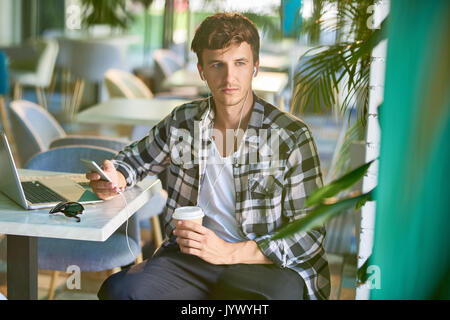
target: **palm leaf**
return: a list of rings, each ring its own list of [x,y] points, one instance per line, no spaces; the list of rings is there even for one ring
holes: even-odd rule
[[[320,7],[327,4],[337,4],[339,18],[335,24],[336,29],[348,24],[354,41],[339,42],[316,54],[308,59],[294,78],[295,83],[291,111],[295,113],[303,113],[311,102],[315,102],[313,108],[316,112],[331,108],[338,107],[342,116],[355,101],[362,103],[356,103],[357,113],[357,118],[363,118],[367,115],[368,105],[368,94],[370,63],[370,55],[374,47],[386,36],[384,32],[387,24],[387,18],[381,25],[381,29],[368,29],[366,23],[371,13],[367,13],[368,6],[379,0],[363,0],[355,2],[343,0],[324,0]],[[345,81],[349,92],[344,98],[341,105],[337,106],[334,96],[338,91],[340,81]],[[310,55],[310,50],[300,58]],[[319,20],[319,24],[323,25],[325,21]],[[365,127],[365,118],[361,124]],[[312,29],[318,27],[313,25]],[[312,50],[323,47],[317,47]]]
[[[342,67],[342,62],[337,54],[341,47],[339,46],[334,46],[326,50],[315,55],[303,65],[301,70],[295,75],[294,80],[295,89],[292,106],[292,112],[303,112],[308,106],[310,101],[314,101],[314,109],[320,112],[324,109],[328,109],[333,108],[336,101],[334,96],[338,91],[338,81],[336,80],[340,75]]]
[[[291,236],[296,233],[309,231],[309,230],[323,226],[328,221],[332,218],[363,202],[373,200],[373,190],[369,192],[355,197],[345,199],[332,204],[321,204],[314,208],[309,214],[302,218],[294,221],[290,223],[273,234],[269,240],[267,240],[266,244],[270,241],[285,238]]]
[[[370,257],[366,259],[366,260],[360,268],[359,267],[357,271],[357,275],[358,283],[361,284],[362,284],[366,282],[368,278],[367,274],[367,270],[370,262]]]
[[[362,178],[366,173],[368,169],[374,160],[372,160],[346,174],[340,178],[323,187],[319,188],[312,192],[310,196],[307,198],[305,206],[310,207],[320,203],[326,198],[329,198],[350,187]]]

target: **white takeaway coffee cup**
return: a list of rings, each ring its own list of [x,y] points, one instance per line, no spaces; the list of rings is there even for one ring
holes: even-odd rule
[[[172,217],[177,225],[178,220],[188,220],[192,221],[201,225],[203,220],[204,214],[203,210],[200,207],[196,206],[186,206],[182,207],[176,208],[172,216]]]

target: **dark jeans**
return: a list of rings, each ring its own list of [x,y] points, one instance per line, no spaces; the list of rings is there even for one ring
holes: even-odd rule
[[[99,299],[137,299],[148,300],[153,299],[166,300],[180,300],[187,299],[191,300],[214,299],[228,300],[247,299],[303,299],[304,287],[304,280],[295,272],[286,268],[280,268],[274,265],[261,264],[255,265],[240,264],[232,265],[214,265],[206,262],[198,257],[180,252],[179,248],[177,244],[167,247],[162,247],[154,257],[130,268],[112,275],[103,283],[98,293]]]

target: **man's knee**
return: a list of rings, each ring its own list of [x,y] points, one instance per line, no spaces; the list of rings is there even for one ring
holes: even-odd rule
[[[278,270],[272,266],[250,265],[244,265],[231,268],[222,273],[211,293],[211,299],[219,299],[223,300],[236,299],[261,300],[278,300],[303,299],[304,282],[298,274],[291,270]]]
[[[145,261],[139,264],[112,275],[104,281],[98,293],[99,299],[112,300],[142,300],[165,299],[178,299],[184,283],[179,284],[178,269],[174,268],[174,262],[169,254],[168,256],[159,256]]]
[[[100,300],[123,300],[130,299],[130,293],[132,290],[126,282],[124,275],[125,275],[125,269],[108,277],[103,283],[97,295]]]

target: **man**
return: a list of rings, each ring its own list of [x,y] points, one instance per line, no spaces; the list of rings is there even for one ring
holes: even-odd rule
[[[305,215],[304,202],[309,193],[322,184],[319,159],[310,131],[303,122],[260,99],[252,91],[252,78],[257,75],[259,64],[259,36],[253,22],[239,14],[219,13],[205,19],[198,28],[192,43],[192,50],[197,54],[199,74],[211,91],[211,97],[180,106],[151,130],[145,138],[128,146],[111,161],[105,161],[102,165],[113,182],[100,181],[97,173],[86,174],[99,198],[109,199],[126,187],[130,187],[148,174],[156,174],[168,168],[168,199],[163,217],[167,240],[151,259],[113,275],[104,282],[98,294],[100,299],[327,299],[330,291],[328,266],[323,247],[325,230],[321,228],[273,241],[268,240],[272,233],[288,223]],[[182,206],[200,206],[206,215],[201,226],[186,220],[176,227],[171,216],[175,209]]]

